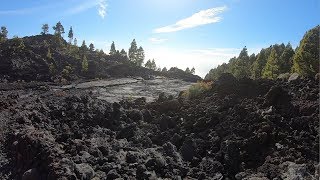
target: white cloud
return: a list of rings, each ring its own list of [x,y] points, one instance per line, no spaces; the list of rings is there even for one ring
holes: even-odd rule
[[[99,0],[98,13],[100,17],[104,18],[106,14],[107,10],[106,12],[107,8],[107,0]]]
[[[192,28],[203,25],[220,22],[222,18],[220,16],[216,16],[219,14],[225,11],[227,8],[226,6],[221,6],[223,7],[218,7],[200,11],[201,12],[196,13],[189,17],[181,20],[172,25],[167,26],[155,29],[154,32],[157,33],[166,33],[178,31],[185,29]]]
[[[96,6],[97,6],[98,2],[96,0],[92,1],[87,1],[87,0],[80,3],[77,3],[77,5],[67,10],[67,13],[70,14],[77,14],[83,12]]]
[[[148,40],[155,44],[159,44],[164,42],[168,40],[168,39],[155,38],[153,37]]]
[[[98,14],[101,18],[105,18],[107,10],[107,0],[85,0],[80,3],[77,2],[77,5],[67,10],[67,14],[77,14],[85,11],[92,8],[97,7]]]

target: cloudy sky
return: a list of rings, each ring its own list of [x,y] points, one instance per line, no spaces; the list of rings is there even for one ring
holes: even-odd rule
[[[169,68],[175,66],[184,69],[188,67],[195,67],[197,74],[203,77],[211,68],[228,61],[231,57],[237,56],[243,47],[247,47],[250,53],[258,53],[260,49],[276,43],[286,43],[291,42],[292,46],[297,46],[304,33],[309,29],[320,24],[319,12],[320,6],[320,0],[210,0],[61,0],[57,1],[49,0],[12,0],[1,2],[0,11],[0,26],[6,26],[9,32],[9,37],[16,35],[20,37],[40,34],[42,24],[47,23],[52,27],[60,20],[67,31],[72,26],[79,43],[84,39],[88,43],[92,42],[98,48],[108,53],[113,40],[117,49],[128,49],[131,42],[135,37],[138,44],[145,48],[146,59],[154,58],[159,66]]]

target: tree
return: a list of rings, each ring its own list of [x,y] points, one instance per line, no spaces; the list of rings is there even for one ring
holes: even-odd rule
[[[88,61],[85,55],[84,55],[82,59],[82,72],[87,72],[88,70]]]
[[[246,46],[245,46],[240,53],[236,61],[235,62],[235,67],[233,69],[233,75],[238,78],[249,77],[250,75],[249,66],[250,68],[250,58],[249,58]]]
[[[60,21],[55,25],[57,26],[53,26],[53,27],[54,32],[55,30],[54,35],[60,36],[59,37],[63,36],[61,35],[65,33],[64,31],[64,28]]]
[[[162,72],[167,72],[168,71],[166,67],[165,66],[162,70]]]
[[[25,45],[23,39],[18,37],[19,36],[14,36],[12,40],[13,44],[12,46],[14,50],[14,52],[19,53],[21,53],[25,51]]]
[[[263,78],[274,79],[278,77],[279,73],[279,58],[275,48],[272,48],[272,50],[270,56],[268,58],[266,65],[263,70]]]
[[[120,55],[124,57],[127,57],[127,54],[125,50],[123,48],[120,52]]]
[[[135,39],[133,39],[133,42],[132,40],[131,45],[128,52],[129,56],[129,60],[133,62],[134,63],[136,62],[137,58],[137,49],[138,51],[137,47],[137,44]]]
[[[5,26],[1,26],[0,39],[0,41],[6,40],[7,39],[7,35],[8,33],[7,28]]]
[[[115,55],[117,51],[116,50],[114,42],[114,40],[111,45],[110,51],[110,55]]]
[[[195,68],[193,66],[192,69],[190,71],[191,74],[195,74]]]
[[[145,64],[145,66],[146,68],[154,70],[154,71],[157,70],[157,67],[154,59],[152,60],[149,59]]]
[[[285,48],[279,59],[279,70],[280,72],[278,73],[285,73],[290,72],[291,66],[292,68],[293,61],[293,57],[295,53],[290,43],[288,43]]]
[[[41,35],[44,35],[48,34],[49,30],[49,25],[47,24],[43,24],[42,26],[42,30]]]
[[[69,40],[69,44],[71,44],[73,39],[73,30],[71,25],[68,35]]]
[[[136,57],[135,64],[138,66],[142,66],[142,64],[144,61],[145,56],[143,48],[140,46],[137,51],[137,56]]]
[[[191,72],[188,66],[185,71],[187,73],[191,73]]]
[[[314,28],[308,31],[300,42],[300,44],[294,56],[293,61],[293,71],[298,73],[304,76],[313,76],[317,73],[319,73],[319,53],[320,49],[319,44],[319,39],[320,27],[319,25]]]
[[[267,62],[267,60],[271,52],[273,46],[271,46],[265,49],[262,49],[258,54],[256,59],[252,65],[251,73],[251,77],[255,79],[263,78],[262,77],[263,69],[265,66]]]
[[[91,44],[90,42],[89,49],[91,52],[94,51],[95,48],[92,42]]]
[[[81,52],[83,53],[87,51],[88,49],[88,48],[86,44],[85,40],[84,39],[80,48]]]
[[[77,46],[77,38],[74,38],[74,46]]]

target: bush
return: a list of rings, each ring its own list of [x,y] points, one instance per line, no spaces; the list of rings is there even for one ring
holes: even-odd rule
[[[212,85],[212,82],[211,81],[209,82],[200,81],[193,85],[187,90],[183,92],[182,97],[188,99],[192,99],[198,97],[203,93],[211,89]]]

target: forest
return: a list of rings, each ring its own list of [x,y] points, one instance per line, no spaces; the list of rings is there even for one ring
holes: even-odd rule
[[[253,54],[249,55],[246,47],[243,48],[238,57],[234,57],[229,60],[229,62],[218,66],[210,71],[206,76],[205,79],[212,80],[216,80],[221,74],[226,73],[230,73],[234,76],[238,78],[246,78],[259,79],[263,78],[270,79],[277,79],[280,75],[285,76],[289,76],[290,73],[297,73],[301,75],[306,77],[311,76],[315,76],[319,71],[319,33],[320,27],[319,25],[306,32],[299,45],[295,50],[290,43],[284,44],[274,44],[267,48],[263,48],[258,54]]]

